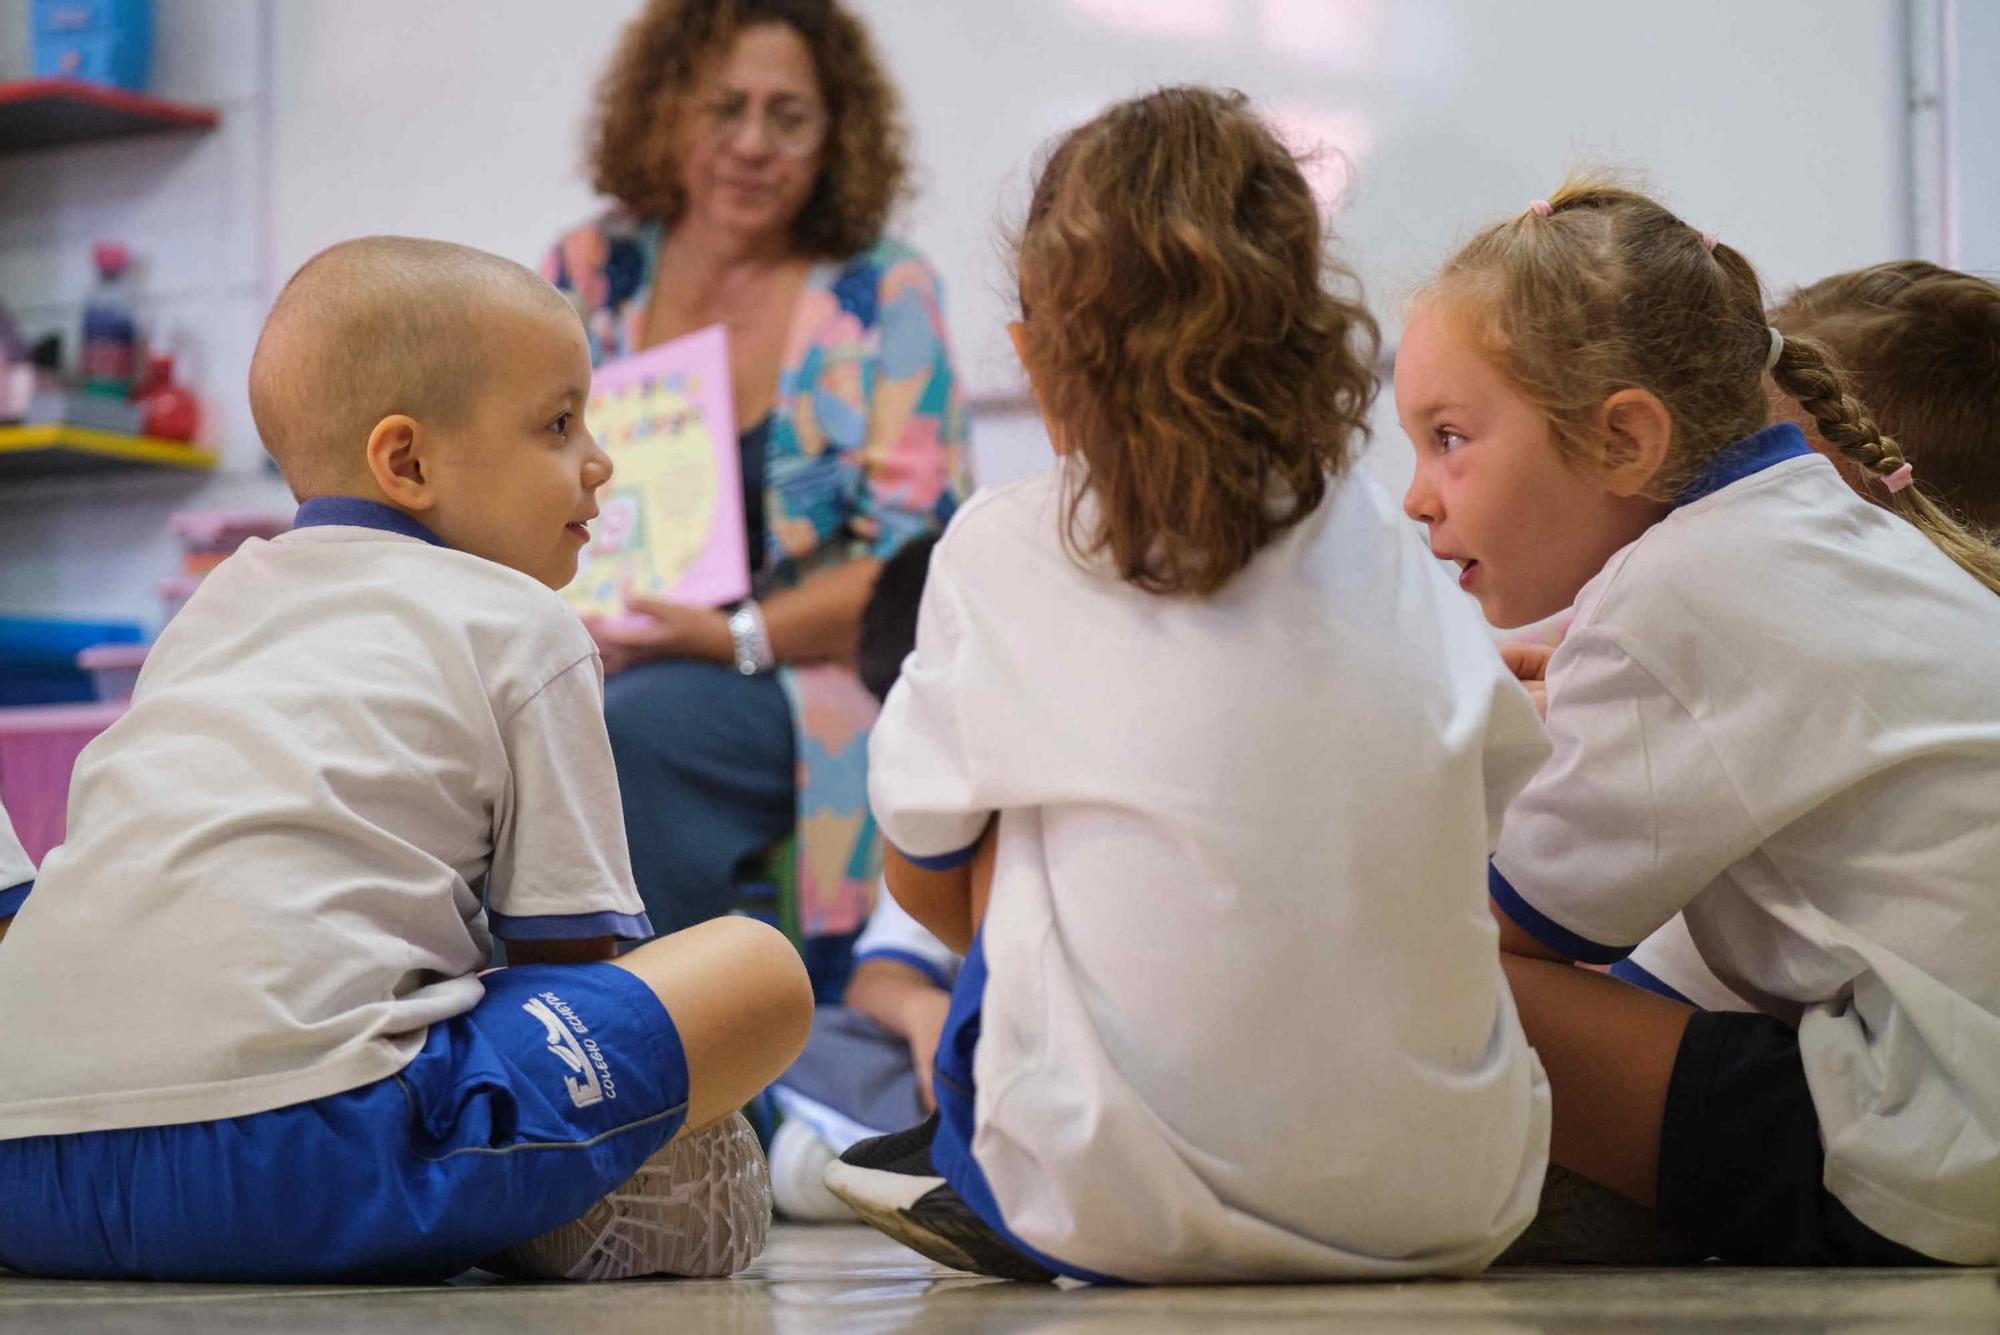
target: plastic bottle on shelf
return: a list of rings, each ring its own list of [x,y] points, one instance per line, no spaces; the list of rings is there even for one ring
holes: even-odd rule
[[[137,332],[132,307],[129,276],[130,256],[124,245],[106,242],[96,245],[92,254],[99,275],[84,309],[81,361],[83,388],[88,393],[121,399],[130,396],[135,370]]]
[[[196,436],[200,419],[199,405],[193,394],[174,380],[175,359],[173,353],[155,348],[149,352],[144,376],[133,391],[133,399],[143,410],[142,432],[149,437],[179,441],[190,441]]]

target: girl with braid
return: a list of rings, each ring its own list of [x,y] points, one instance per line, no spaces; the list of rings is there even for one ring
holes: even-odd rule
[[[1768,329],[1760,280],[1745,257],[1639,193],[1587,178],[1474,237],[1416,301],[1396,366],[1397,409],[1418,458],[1405,506],[1496,624],[1521,625],[1576,604],[1573,626],[1547,665],[1546,712],[1555,754],[1509,809],[1488,876],[1505,970],[1554,1092],[1552,1162],[1645,1206],[1695,1256],[1784,1265],[1991,1264],[2000,1259],[2000,691],[2000,557],[1938,505],[1895,439],[1882,433],[1818,342]],[[1614,962],[1678,912],[1709,969],[1757,1010],[1709,1013],[1579,966]],[[1884,504],[1862,500],[1771,400],[1794,400]]]
[[[1830,350],[1882,431],[1894,438],[1932,496],[1973,528],[2000,536],[2000,283],[1918,259],[1900,259],[1830,276],[1790,292],[1771,309],[1772,322],[1787,338],[1806,334]],[[1678,917],[1611,969],[1612,975],[1677,996],[1706,1009],[1749,1009],[1708,971]],[[1780,394],[1773,410],[1798,424],[1812,448],[1828,456],[1853,488],[1868,498],[1888,505],[1892,495],[1821,436],[1812,414]]]

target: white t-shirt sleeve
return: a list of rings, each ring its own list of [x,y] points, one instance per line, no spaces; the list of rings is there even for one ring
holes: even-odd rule
[[[1639,944],[1630,955],[1609,970],[1614,977],[1708,1011],[1751,1011],[1756,1010],[1716,977],[1693,940],[1684,916],[1678,915]]]
[[[30,891],[36,875],[36,869],[20,843],[4,807],[0,807],[0,919],[10,918],[17,913]]]
[[[951,986],[961,959],[899,905],[889,893],[885,884],[879,887],[874,909],[853,947],[854,964],[873,960],[887,960],[906,964],[924,974],[940,988],[947,989]]]
[[[1568,957],[1590,963],[1613,963],[1676,914],[1729,866],[1764,842],[1701,724],[1657,679],[1609,636],[1592,629],[1574,631],[1551,665],[1549,727],[1554,754],[1507,812],[1489,881],[1497,906],[1536,940]]]
[[[495,937],[514,940],[569,939],[610,936],[636,940],[652,934],[632,877],[619,791],[604,721],[601,666],[593,655],[561,672],[502,723],[502,736],[510,764],[509,794],[496,820],[493,854],[487,881],[488,922]]]
[[[967,697],[984,658],[971,645],[967,617],[947,538],[934,552],[920,608],[916,645],[871,734],[869,757],[869,796],[876,820],[886,840],[911,861],[935,871],[968,863],[995,807],[981,783],[978,765],[968,746],[964,724]]]

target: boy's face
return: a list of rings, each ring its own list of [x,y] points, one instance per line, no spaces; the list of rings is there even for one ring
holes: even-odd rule
[[[586,428],[582,415],[592,374],[587,341],[577,317],[561,307],[501,302],[486,323],[487,382],[468,419],[453,430],[435,432],[428,461],[434,506],[420,516],[449,546],[499,562],[559,590],[574,577],[580,552],[590,539],[586,524],[597,515],[596,492],[611,476],[613,465]]]
[[[1478,599],[1489,622],[1501,628],[1528,624],[1562,611],[1614,553],[1644,530],[1646,508],[1613,495],[1604,481],[1568,464],[1556,450],[1545,415],[1482,355],[1457,318],[1433,301],[1413,309],[1396,361],[1394,387],[1399,419],[1415,450],[1415,473],[1404,503],[1405,513],[1427,526],[1434,555],[1459,565],[1459,586]]]

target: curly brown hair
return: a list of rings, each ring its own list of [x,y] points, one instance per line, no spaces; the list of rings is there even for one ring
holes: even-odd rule
[[[1077,556],[1107,555],[1120,578],[1153,593],[1209,594],[1225,586],[1266,543],[1314,511],[1347,464],[1374,394],[1378,326],[1361,302],[1353,274],[1328,258],[1326,228],[1298,163],[1237,92],[1175,86],[1114,105],[1058,142],[1040,173],[1015,251],[1028,364],[1052,426],[1083,476],[1068,505],[1063,540]],[[1077,532],[1085,496],[1096,499],[1094,532]]]
[[[1976,526],[2000,533],[2000,286],[1981,277],[1915,259],[1894,261],[1828,277],[1791,293],[1772,310],[1773,323],[1788,335],[1814,338],[1832,351],[1884,429],[1898,438],[1932,492]]]
[[[674,226],[685,209],[679,149],[683,119],[700,76],[744,28],[776,22],[794,29],[809,47],[830,120],[819,178],[794,223],[793,242],[800,254],[839,259],[865,249],[878,240],[906,190],[906,134],[901,105],[861,21],[833,0],[653,0],[627,28],[597,91],[590,152],[594,186],[640,216]]]
[[[1648,196],[1601,176],[1579,173],[1548,198],[1546,214],[1535,209],[1484,229],[1448,262],[1431,292],[1471,318],[1486,356],[1547,415],[1555,446],[1574,467],[1597,468],[1606,463],[1597,410],[1613,392],[1635,386],[1657,395],[1672,416],[1672,436],[1666,458],[1646,493],[1668,502],[1701,473],[1723,448],[1765,426],[1770,418],[1763,370],[1771,345],[1761,281],[1747,259],[1727,244],[1706,237]],[[1823,437],[1871,478],[1886,479],[1906,462],[1900,443],[1882,432],[1824,344],[1804,335],[1785,338],[1770,379],[1812,416]],[[1935,501],[1922,484],[1883,494],[1883,504],[1920,528],[1942,551],[1993,591],[2000,592],[2000,554]]]

